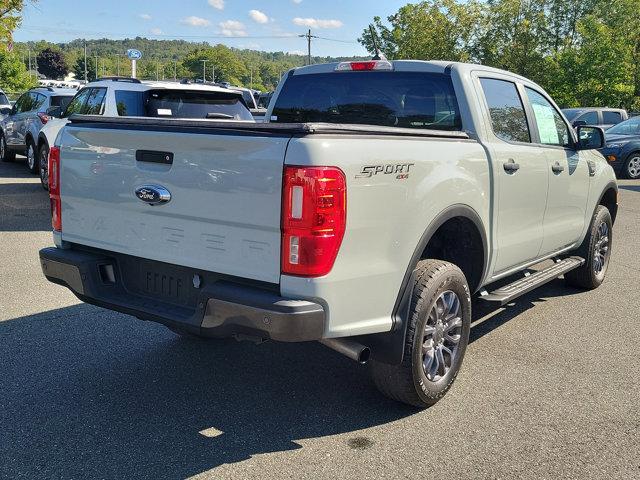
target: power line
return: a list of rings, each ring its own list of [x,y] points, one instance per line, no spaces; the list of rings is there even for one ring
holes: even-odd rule
[[[141,37],[147,39],[152,40],[158,37],[165,39],[284,39],[307,36],[292,34],[270,35],[248,35],[244,36],[238,35],[224,35],[220,34],[204,35],[176,35],[166,34],[152,35],[153,38]],[[61,33],[73,35],[105,35],[127,37],[132,40],[141,35],[139,34],[116,32],[99,31],[91,30],[63,29],[57,28],[55,33]],[[50,26],[29,25],[29,26],[22,25],[19,30],[42,32],[44,28],[49,30]],[[358,41],[315,36],[315,38],[328,41],[351,44],[358,44]]]

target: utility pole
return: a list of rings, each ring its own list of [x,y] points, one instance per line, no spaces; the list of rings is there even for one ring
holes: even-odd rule
[[[158,60],[156,63],[156,81],[160,80],[159,79],[159,67],[160,65]]]
[[[174,60],[174,81],[177,81],[177,60]]]
[[[249,88],[253,89],[253,66],[251,66],[250,69],[250,84]]]
[[[319,38],[316,36],[311,34],[311,30],[310,28],[306,34],[297,35],[299,36],[297,37],[305,38],[307,39],[308,49],[308,65],[311,65],[311,39],[314,38]]]
[[[88,78],[87,59],[87,50],[86,41],[84,44],[84,76],[85,84],[88,83]]]
[[[215,82],[215,65],[212,65],[212,82],[216,83]]]
[[[201,61],[203,64],[203,82],[206,82],[206,64],[208,60],[206,59],[202,59]]]
[[[95,57],[95,77],[96,81],[99,75],[98,62],[98,56],[96,52]]]
[[[31,78],[32,65],[31,64],[31,51],[32,50],[28,49],[28,67],[29,77]]]

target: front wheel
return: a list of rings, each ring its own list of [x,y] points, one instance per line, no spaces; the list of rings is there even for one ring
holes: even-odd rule
[[[451,387],[460,369],[468,342],[471,322],[471,301],[469,288],[465,276],[459,268],[451,263],[439,260],[423,260],[418,265],[416,273],[405,341],[405,353],[401,365],[393,365],[372,361],[371,373],[375,384],[383,394],[395,400],[422,408],[435,404]]]
[[[613,223],[609,210],[606,207],[599,205],[596,209],[593,215],[588,233],[582,244],[575,253],[579,256],[585,259],[585,263],[580,267],[570,271],[565,274],[565,280],[568,285],[585,289],[594,289],[601,285],[605,278],[611,255]]]
[[[627,178],[632,179],[636,179],[640,178],[640,152],[633,152],[629,157],[625,163],[624,168],[624,173]]]
[[[49,147],[43,143],[40,148],[38,153],[39,165],[39,174],[41,183],[43,188],[48,191],[48,163]]]

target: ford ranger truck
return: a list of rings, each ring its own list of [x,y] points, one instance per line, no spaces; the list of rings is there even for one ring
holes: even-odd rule
[[[596,150],[604,145],[602,129],[580,125],[575,132],[544,89],[525,78],[501,70],[462,63],[380,60],[315,65],[291,70],[282,80],[267,111],[266,124],[153,118],[113,118],[73,115],[50,153],[50,190],[54,247],[39,251],[44,275],[51,281],[65,286],[85,302],[160,323],[183,335],[295,342],[318,341],[362,363],[370,359],[373,381],[386,396],[419,407],[431,406],[448,391],[460,369],[470,334],[472,296],[501,306],[559,276],[578,288],[594,289],[604,281],[611,255],[612,229],[617,209],[617,186],[613,170]],[[534,271],[529,268],[548,259]]]

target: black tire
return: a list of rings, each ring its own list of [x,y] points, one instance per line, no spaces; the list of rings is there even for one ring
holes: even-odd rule
[[[9,151],[6,142],[3,132],[0,132],[0,160],[4,162],[13,162],[16,156],[15,152]]]
[[[636,179],[640,178],[640,152],[632,152],[627,158],[624,164],[623,168],[622,173],[625,178],[632,179]]]
[[[39,169],[39,164],[38,159],[37,148],[31,139],[28,139],[26,145],[25,155],[27,158],[27,167],[29,171],[33,174],[38,173]],[[34,155],[31,159],[30,155]],[[30,164],[31,160],[34,163]]]
[[[605,278],[610,259],[613,235],[613,223],[609,210],[605,207],[599,204],[594,213],[591,222],[589,230],[582,244],[573,254],[581,257],[585,259],[585,263],[580,267],[564,274],[565,280],[568,285],[579,288],[591,290],[600,286]],[[606,227],[606,242],[601,244],[602,234]],[[603,254],[603,247],[607,250]]]
[[[376,387],[387,397],[416,407],[425,408],[434,404],[444,396],[451,387],[459,371],[468,343],[471,320],[471,300],[469,288],[465,276],[459,268],[451,263],[439,260],[423,260],[418,265],[414,284],[406,336],[404,358],[400,365],[391,365],[375,361],[371,361],[371,374]],[[448,337],[441,327],[431,328],[432,324],[437,326],[432,313],[436,311],[443,295],[450,295],[451,291],[458,299],[459,313],[455,320],[460,326],[456,327],[457,349],[449,357],[449,368],[437,377],[429,378],[425,370],[425,363],[430,359],[435,360],[425,351],[436,351],[433,346],[437,345],[435,332],[429,337],[425,327],[430,327],[434,332],[439,329],[438,337],[440,342]],[[443,358],[443,368],[446,369],[446,359]],[[433,361],[429,365],[433,366]]]
[[[49,190],[48,181],[48,162],[49,148],[47,144],[43,143],[40,147],[38,151],[38,158],[39,174],[42,187],[47,191]]]

